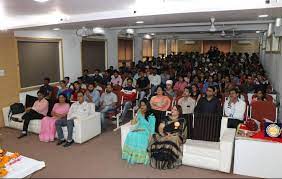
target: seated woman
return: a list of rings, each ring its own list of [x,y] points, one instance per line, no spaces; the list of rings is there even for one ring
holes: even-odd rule
[[[70,100],[72,92],[72,89],[68,88],[67,87],[66,81],[62,80],[60,82],[60,87],[61,87],[58,91],[57,96],[58,98],[60,94],[64,94],[67,98],[69,100]]]
[[[194,83],[191,87],[192,91],[191,96],[194,100],[196,100],[197,103],[201,97],[201,94],[199,89],[197,85],[195,84]]]
[[[178,76],[178,81],[175,83],[174,88],[174,92],[175,90],[177,94],[182,94],[185,89],[188,85],[186,81],[185,82],[183,76]]]
[[[59,97],[59,102],[55,104],[53,108],[51,113],[52,117],[44,117],[41,122],[41,129],[39,135],[39,137],[40,141],[45,142],[54,141],[54,139],[56,132],[55,124],[56,120],[64,118],[66,118],[68,112],[70,107],[69,103],[65,102],[67,101],[67,98],[65,94],[60,94]]]
[[[155,131],[158,132],[158,126],[161,122],[163,117],[164,117],[166,112],[169,108],[171,104],[171,101],[169,97],[164,95],[164,91],[163,87],[159,86],[157,88],[157,95],[152,97],[150,101],[151,106],[153,110],[154,114],[156,118],[156,126]]]
[[[149,157],[147,151],[148,145],[152,134],[154,134],[155,128],[155,124],[156,120],[155,117],[151,111],[151,108],[149,103],[146,99],[142,99],[140,105],[140,109],[137,114],[137,118],[134,118],[131,122],[132,124],[136,124],[136,125],[132,131],[128,133],[123,148],[122,155],[122,159],[127,160],[129,164],[140,163],[145,164],[145,165],[149,163]]]
[[[180,117],[182,114],[182,110],[179,105],[173,107],[171,112],[171,116],[167,117],[166,120],[159,125],[159,130],[160,134],[153,135],[148,149],[150,158],[150,163],[153,168],[161,169],[165,170],[166,169],[172,169],[177,167],[181,165],[182,163],[183,149],[183,145],[185,142],[187,134],[186,124],[184,119]]]

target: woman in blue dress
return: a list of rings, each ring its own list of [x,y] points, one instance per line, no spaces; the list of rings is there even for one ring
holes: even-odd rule
[[[126,160],[131,164],[136,164],[134,163],[142,164],[146,165],[149,164],[149,158],[147,150],[149,144],[149,140],[150,140],[155,131],[155,126],[156,120],[154,115],[151,110],[150,103],[145,99],[143,99],[140,103],[140,108],[137,113],[137,118],[135,117],[131,122],[131,124],[136,124],[133,128],[128,134],[125,141],[123,148],[122,155],[122,159]]]

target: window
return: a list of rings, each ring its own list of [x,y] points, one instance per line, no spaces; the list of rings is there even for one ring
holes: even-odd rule
[[[60,81],[63,73],[61,68],[62,60],[60,53],[61,53],[61,40],[17,40],[19,64],[20,76],[21,89],[22,88],[34,87],[42,84],[44,77],[49,77],[51,80],[51,82],[56,82]]]
[[[106,56],[105,54],[106,50],[105,45],[105,41],[103,40],[94,40],[90,39],[92,40],[83,40],[82,43],[82,68],[84,69],[88,69],[90,74],[93,74],[95,70],[96,69],[105,70],[106,66]]]
[[[143,58],[150,57],[152,57],[152,40],[150,39],[144,39],[143,42]]]
[[[118,64],[120,67],[122,63],[124,60],[127,64],[128,66],[133,60],[133,40],[131,39],[118,39]]]

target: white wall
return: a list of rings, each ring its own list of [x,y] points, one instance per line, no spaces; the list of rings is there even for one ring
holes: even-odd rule
[[[278,92],[279,96],[280,104],[282,100],[282,69],[282,49],[280,53],[267,53],[264,51],[261,52],[261,61],[265,69],[272,84],[274,89]],[[279,115],[278,119],[282,122],[282,106],[280,105]],[[280,47],[282,47],[282,40],[280,40]],[[264,42],[265,44],[265,41]]]
[[[81,68],[82,70],[81,63],[81,38],[77,36],[76,37],[75,31],[70,30],[58,31],[53,31],[49,30],[51,31],[15,31],[15,36],[18,37],[40,38],[53,38],[62,39],[63,53],[63,66],[64,76],[68,76],[72,79],[70,80],[72,81],[76,80],[78,76],[81,76]]]

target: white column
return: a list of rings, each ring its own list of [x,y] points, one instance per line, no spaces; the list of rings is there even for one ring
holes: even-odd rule
[[[154,40],[153,38],[153,55],[156,59],[159,55],[159,39],[155,38]]]
[[[167,50],[166,48],[167,54],[168,55],[170,55],[172,51],[171,50],[171,39],[167,39],[166,42],[167,43],[166,46]]]
[[[107,58],[106,65],[108,69],[112,65],[115,69],[118,68],[118,31],[107,31],[107,34],[106,32],[105,36],[107,40],[107,46],[106,50]]]
[[[134,61],[136,65],[138,62],[138,61],[142,60],[142,55],[143,57],[142,53],[143,51],[142,52],[143,48],[143,41],[142,37],[135,36],[134,39],[134,44],[133,42],[134,46]]]

